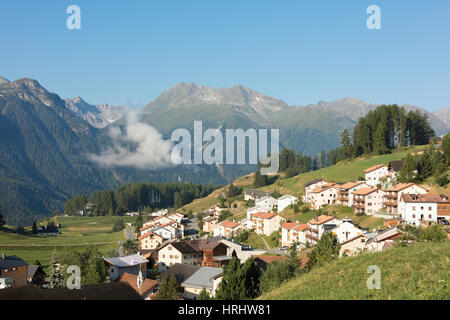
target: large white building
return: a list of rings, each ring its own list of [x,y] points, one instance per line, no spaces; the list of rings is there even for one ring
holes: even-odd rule
[[[337,204],[338,199],[338,191],[339,185],[334,183],[325,183],[327,184],[320,185],[310,192],[310,205],[312,210],[317,210],[326,205],[330,205]]]
[[[289,206],[298,202],[298,198],[288,194],[287,194],[278,198],[277,203],[278,201],[278,211],[279,213]]]
[[[385,176],[389,173],[388,168],[388,166],[384,165],[376,165],[374,166],[369,168],[365,170],[364,169],[366,183],[370,186],[375,187],[379,184],[380,184],[380,179]]]
[[[378,188],[362,188],[353,192],[353,210],[355,214],[362,213],[368,214],[372,214],[376,213],[383,208],[383,199],[385,192]]]
[[[385,190],[386,192],[384,196],[384,205],[388,213],[398,213],[398,204],[399,200],[403,194],[426,194],[427,190],[420,186],[413,183],[400,183],[396,185],[391,187],[390,187]]]
[[[406,221],[406,223],[417,226],[424,222],[432,222],[436,223],[440,220],[450,218],[450,201],[448,195],[430,194],[403,194],[400,199],[399,204],[399,209],[402,219]]]
[[[304,185],[304,191],[302,199],[304,203],[311,203],[312,198],[311,196],[311,192],[318,187],[324,185],[328,183],[328,182],[323,179],[316,179],[314,180],[309,182]]]

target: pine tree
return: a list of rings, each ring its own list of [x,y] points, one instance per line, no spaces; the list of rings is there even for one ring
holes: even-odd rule
[[[32,229],[32,233],[35,234],[37,234],[37,228],[36,221],[33,221]]]
[[[307,265],[306,264],[307,269],[312,269],[311,268],[323,265],[339,258],[340,245],[337,238],[334,234],[330,232],[326,232],[319,240],[316,245],[309,254],[308,257],[309,259]]]
[[[321,167],[322,168],[326,168],[327,166],[327,158],[325,150],[322,150],[320,159]]]
[[[346,129],[345,128],[341,135],[342,141],[341,139],[342,148],[344,155],[345,159],[351,159],[353,155],[353,145],[351,137],[349,131]]]
[[[179,298],[179,294],[177,288],[177,283],[175,278],[173,275],[167,276],[169,275],[165,274],[162,279],[161,282],[159,289],[155,298],[153,299],[158,300],[178,300]]]
[[[205,288],[203,288],[198,297],[197,300],[212,300],[212,299],[209,294]]]
[[[447,162],[447,164],[450,164],[450,133],[448,133],[443,137],[442,141],[441,148],[444,156]]]
[[[255,188],[263,187],[264,186],[268,185],[268,180],[267,175],[261,175],[260,169],[258,168],[254,175],[254,182],[253,184]]]

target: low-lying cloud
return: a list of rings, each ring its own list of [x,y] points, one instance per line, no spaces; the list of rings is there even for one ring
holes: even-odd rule
[[[134,167],[140,169],[147,169],[151,170],[169,167],[173,165],[171,158],[172,144],[170,140],[164,140],[161,134],[153,127],[140,121],[137,112],[131,110],[127,115],[127,124],[124,129],[114,126],[110,128],[109,134],[113,141],[113,146],[105,149],[99,155],[95,154],[88,154],[88,159],[101,165],[108,167]]]

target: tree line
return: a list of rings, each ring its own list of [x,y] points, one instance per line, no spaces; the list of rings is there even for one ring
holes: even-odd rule
[[[406,112],[405,108],[395,105],[382,105],[371,111],[365,116],[360,118],[358,122],[353,129],[353,137],[346,128],[341,135],[342,141],[342,147],[345,158],[348,159],[370,153],[385,154],[390,152],[394,149],[404,146],[415,145],[426,145],[435,134],[429,122],[427,113],[421,114],[419,110]]]
[[[102,190],[94,192],[90,196],[84,195],[78,195],[66,201],[64,208],[64,213],[68,215],[79,215],[79,213],[88,211],[90,215],[98,216],[109,215],[121,215],[127,212],[132,212],[165,208],[178,208],[198,198],[205,197],[217,188],[210,185],[203,185],[187,183],[134,183],[121,186],[114,190]]]

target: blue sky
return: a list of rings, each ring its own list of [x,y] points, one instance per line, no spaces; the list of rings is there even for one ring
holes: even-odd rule
[[[28,1],[16,0],[0,2],[0,75],[12,80],[24,77],[35,78],[49,90],[59,94],[62,98],[80,96],[90,103],[124,104],[128,101],[138,104],[145,105],[167,89],[182,81],[217,87],[229,87],[240,84],[285,101],[292,105],[304,105],[351,96],[375,103],[406,103],[424,107],[431,111],[450,106],[450,0],[398,0],[392,1],[370,0],[290,1],[240,0],[121,1],[79,0]],[[81,30],[67,30],[66,25],[66,9],[71,3],[81,7]],[[381,7],[381,30],[370,30],[366,28],[367,8],[371,3]]]

